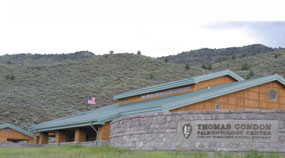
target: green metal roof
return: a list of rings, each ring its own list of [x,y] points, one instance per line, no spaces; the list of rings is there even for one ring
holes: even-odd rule
[[[1,124],[0,127],[0,129],[9,128],[19,132],[30,137],[34,138],[34,134],[18,127],[8,123],[4,123],[6,124]]]
[[[203,101],[221,96],[260,85],[270,82],[275,81],[279,82],[285,86],[285,80],[278,75],[274,75],[270,76],[256,79],[246,80],[238,82],[230,83],[212,87],[212,88],[184,94],[166,97],[157,99],[134,103],[132,103],[120,106],[116,104],[111,105],[96,109],[91,111],[54,120],[36,125],[32,126],[30,129],[35,132],[47,131],[68,128],[87,126],[91,124],[97,124],[102,125],[106,122],[110,121],[117,118],[133,115],[152,113],[161,112],[167,112],[170,110],[189,105]]]
[[[133,96],[159,91],[177,87],[184,86],[200,82],[215,78],[228,75],[232,77],[238,81],[243,81],[244,79],[240,76],[233,72],[229,70],[226,70],[222,71],[209,74],[198,76],[181,80],[167,83],[153,86],[135,90],[124,93],[119,94],[114,96],[113,99],[119,99],[128,97]]]

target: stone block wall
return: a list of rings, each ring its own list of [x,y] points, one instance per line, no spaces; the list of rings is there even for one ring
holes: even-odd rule
[[[281,152],[285,152],[285,111],[275,110],[239,110],[237,111],[199,111],[177,112],[158,113],[154,114],[140,115],[117,119],[111,122],[111,126],[110,145],[122,148],[149,150],[188,150],[199,151],[201,150],[209,152],[216,151],[225,151],[240,152],[249,151],[253,149],[268,152],[274,151]],[[278,134],[278,138],[276,142],[253,142],[231,141],[190,141],[179,141],[177,138],[177,127],[179,122],[188,121],[196,121],[198,120],[274,120],[278,122],[277,132]]]

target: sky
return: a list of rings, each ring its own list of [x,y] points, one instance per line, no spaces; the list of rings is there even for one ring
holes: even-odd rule
[[[282,0],[272,0],[268,1],[256,0],[198,0],[200,1],[191,0],[99,0],[0,0],[0,55],[8,54],[27,53],[37,53],[41,54],[60,53],[70,53],[83,50],[87,50],[97,54],[105,54],[112,50],[116,53],[122,53],[124,52],[135,53],[139,50],[145,55],[155,57],[171,55],[185,51],[203,48],[221,48],[246,45],[258,43],[264,44],[271,47],[285,47],[285,24],[284,3]]]

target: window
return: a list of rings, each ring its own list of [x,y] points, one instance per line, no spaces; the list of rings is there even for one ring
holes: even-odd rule
[[[184,90],[188,91],[192,88],[189,86],[188,86],[184,88],[186,89]]]
[[[185,87],[173,89],[163,91],[149,94],[142,95],[141,98],[144,99],[155,97],[156,97],[169,94],[177,93],[185,91],[189,91],[191,88],[192,87],[189,86]],[[122,99],[123,102],[127,102],[127,99],[126,101]]]
[[[216,104],[216,110],[220,110],[220,104]]]
[[[277,92],[275,90],[271,90],[270,93],[270,97],[272,100],[276,100],[277,98]]]
[[[124,102],[128,102],[128,98],[123,98],[122,100],[123,104]]]

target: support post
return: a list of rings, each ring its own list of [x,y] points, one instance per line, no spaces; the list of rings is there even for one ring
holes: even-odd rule
[[[66,142],[64,141],[66,141],[65,138],[65,133],[61,131],[56,131],[56,143]]]
[[[86,132],[82,129],[77,128],[76,130],[75,128],[75,140],[73,141],[78,142],[82,142],[86,141]]]
[[[40,133],[40,144],[48,144],[48,133]]]

